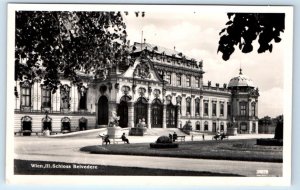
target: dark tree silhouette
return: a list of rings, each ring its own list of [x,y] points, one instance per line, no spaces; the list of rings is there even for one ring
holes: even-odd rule
[[[285,13],[227,13],[229,21],[226,23],[227,27],[221,30],[219,34],[220,36],[218,51],[222,53],[223,60],[227,61],[235,50],[236,45],[244,53],[248,53],[253,51],[253,47],[252,42],[258,38],[259,47],[257,50],[258,53],[262,53],[266,51],[272,52],[273,47],[272,43],[274,42],[277,43],[281,41],[280,34],[282,32],[284,32],[285,26]]]
[[[32,82],[43,79],[45,85],[51,88],[53,94],[61,84],[60,81],[62,76],[75,84],[81,84],[81,79],[79,72],[89,74],[95,77],[118,64],[127,64],[128,48],[129,44],[127,40],[126,26],[123,20],[121,12],[75,12],[17,11],[16,16],[15,43],[15,80],[18,81],[28,80]]]
[[[274,138],[279,140],[282,139],[283,139],[283,115],[279,116],[276,118],[276,123],[275,134]]]

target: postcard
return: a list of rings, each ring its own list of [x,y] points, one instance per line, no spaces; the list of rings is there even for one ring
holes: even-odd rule
[[[174,185],[181,187],[210,185],[285,186],[291,184],[292,84],[293,30],[293,6],[287,6],[143,5],[73,4],[8,4],[7,69],[6,177],[8,183],[51,184],[147,185]]]

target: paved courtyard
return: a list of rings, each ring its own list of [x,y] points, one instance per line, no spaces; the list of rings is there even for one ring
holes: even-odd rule
[[[161,157],[135,156],[115,155],[93,154],[82,152],[78,149],[85,146],[97,145],[101,146],[101,139],[95,136],[83,137],[51,138],[35,136],[27,137],[21,137],[17,136],[15,139],[15,159],[43,161],[51,161],[72,163],[89,164],[118,166],[150,168],[183,170],[192,171],[203,171],[221,173],[228,173],[246,176],[256,176],[257,170],[268,170],[271,176],[282,176],[282,163],[235,161],[216,160],[177,158]],[[130,136],[131,143],[150,142],[154,142],[158,136],[132,137]],[[260,137],[263,138],[272,137],[272,135],[242,135],[240,136],[232,137],[232,139],[243,138],[256,138]],[[190,136],[185,140],[191,140]],[[207,139],[211,139],[208,136]]]

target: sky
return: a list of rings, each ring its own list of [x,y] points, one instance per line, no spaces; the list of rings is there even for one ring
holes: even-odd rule
[[[128,38],[132,44],[135,42],[141,42],[141,35],[143,30],[143,37],[147,43],[155,44],[161,46],[172,49],[175,45],[176,50],[199,61],[203,59],[203,68],[205,72],[203,80],[206,85],[208,81],[212,81],[212,85],[226,83],[228,84],[231,78],[238,76],[240,67],[242,68],[243,74],[249,77],[253,80],[255,86],[259,88],[260,96],[258,100],[259,104],[258,115],[260,118],[266,116],[275,117],[283,113],[283,94],[284,90],[283,85],[284,81],[283,70],[284,52],[283,42],[285,38],[284,33],[281,34],[283,40],[279,43],[273,43],[273,49],[272,53],[267,52],[260,54],[257,53],[258,42],[253,43],[254,47],[254,51],[250,53],[246,54],[241,53],[237,48],[228,61],[222,60],[222,54],[217,52],[219,37],[219,32],[224,28],[228,18],[226,13],[214,13],[186,12],[182,13],[174,12],[156,12],[147,11],[144,17],[137,17],[133,14],[124,17],[127,28]]]

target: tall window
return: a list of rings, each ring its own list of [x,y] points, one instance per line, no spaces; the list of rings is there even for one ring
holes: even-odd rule
[[[204,126],[204,131],[208,131],[208,123],[209,122],[205,121]]]
[[[196,77],[195,80],[195,86],[196,88],[200,88],[200,82],[199,77]]]
[[[201,100],[197,99],[195,101],[195,114],[198,115],[199,115],[200,105],[200,101]]]
[[[216,116],[216,109],[217,111],[216,106],[216,102],[212,102],[212,116]]]
[[[248,103],[244,102],[240,102],[240,115],[242,116],[246,116],[246,104]]]
[[[223,116],[224,114],[224,104],[222,102],[220,105],[220,115]]]
[[[86,110],[87,108],[87,90],[84,86],[80,86],[82,87],[79,87],[78,92],[79,90],[79,109],[82,110]]]
[[[176,75],[177,86],[181,86],[182,85],[181,80],[181,75]]]
[[[191,114],[191,100],[192,99],[188,98],[186,100],[186,112],[187,116],[189,114]]]
[[[26,82],[21,83],[21,106],[24,107],[31,107],[31,85],[28,81],[24,81]]]
[[[171,73],[167,73],[166,76],[166,80],[170,85],[171,83]]]
[[[189,87],[191,86],[191,76],[186,76],[186,86]]]
[[[256,116],[256,104],[253,102],[251,105],[251,114],[252,116]]]
[[[204,102],[204,115],[207,116],[208,116],[209,112],[209,107],[207,106],[209,106],[208,103],[209,102]]]
[[[60,93],[61,97],[61,109],[70,109],[70,87],[67,85],[62,85],[64,86],[61,86],[60,91],[61,95]]]
[[[230,116],[231,114],[231,105],[229,103],[227,106],[227,115]]]
[[[42,89],[42,107],[45,108],[51,108],[51,93],[50,89],[45,86],[43,86]]]

